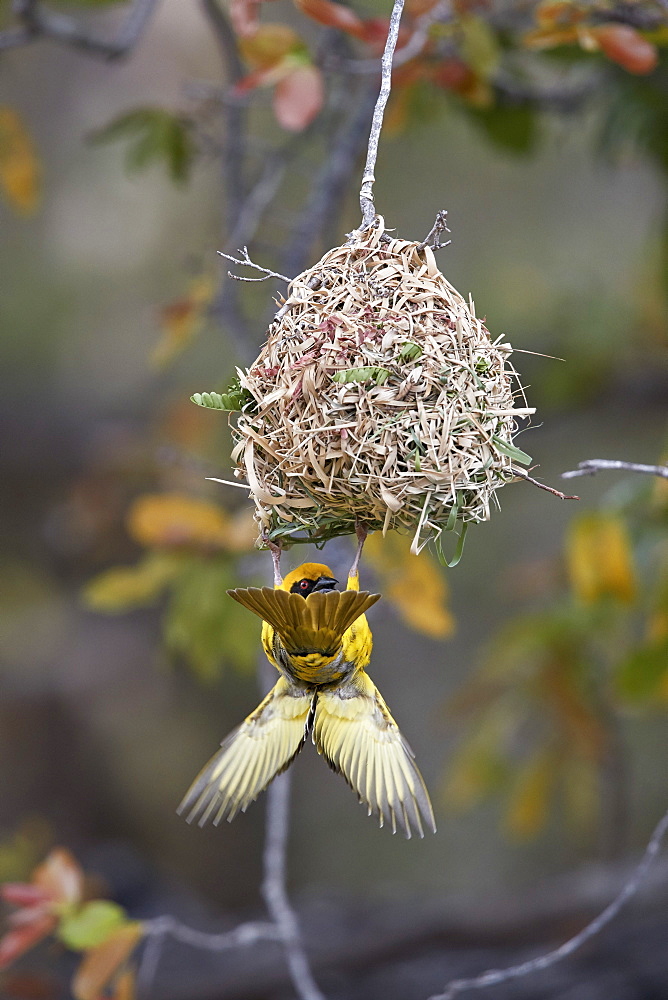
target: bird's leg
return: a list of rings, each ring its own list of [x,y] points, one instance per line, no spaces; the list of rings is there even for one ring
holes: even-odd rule
[[[273,565],[274,587],[276,590],[282,585],[283,579],[280,568],[280,562],[282,551],[282,546],[271,541],[265,536],[263,536],[263,542],[271,550]]]
[[[364,544],[368,535],[368,532],[364,525],[360,522],[356,522],[356,527],[355,529],[358,542],[357,550],[349,572],[349,578],[358,578],[359,564]]]

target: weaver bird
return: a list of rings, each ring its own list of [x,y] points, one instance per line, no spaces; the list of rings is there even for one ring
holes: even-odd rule
[[[372,635],[364,613],[381,596],[359,591],[357,568],[363,538],[343,593],[335,589],[338,583],[327,565],[306,562],[282,578],[275,558],[275,588],[232,589],[228,594],[263,620],[261,641],[266,655],[282,676],[264,700],[225,741],[196,779],[177,810],[203,825],[212,817],[215,825],[245,810],[280,772],[291,764],[309,736],[335,773],[341,773],[363,803],[395,832],[398,824],[409,838],[413,828],[423,837],[422,819],[436,832],[430,799],[411,750],[366,671],[372,648]]]

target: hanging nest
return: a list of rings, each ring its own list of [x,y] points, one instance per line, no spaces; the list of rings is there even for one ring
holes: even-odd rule
[[[535,411],[515,404],[510,344],[494,341],[474,310],[438,270],[431,247],[386,236],[381,218],[375,229],[355,235],[349,244],[333,249],[290,283],[288,298],[268,332],[266,345],[248,371],[239,371],[240,413],[233,429],[235,474],[250,485],[263,538],[288,544],[299,540],[321,541],[354,531],[357,520],[371,530],[401,529],[414,533],[414,552],[449,529],[488,519],[494,492],[513,477],[512,464],[531,460],[513,444],[519,420]]]

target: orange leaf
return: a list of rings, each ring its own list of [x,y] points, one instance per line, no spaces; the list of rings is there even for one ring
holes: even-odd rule
[[[406,0],[405,9],[412,17],[419,17],[433,9],[438,0]]]
[[[83,871],[69,851],[63,848],[56,848],[51,852],[43,863],[36,868],[33,874],[33,883],[43,889],[55,903],[74,904],[80,902],[83,894]]]
[[[135,986],[136,984],[134,971],[129,968],[122,972],[116,981],[113,994],[109,1000],[134,1000],[136,995]]]
[[[505,827],[510,834],[519,839],[529,839],[537,835],[544,827],[548,816],[550,800],[556,776],[556,761],[553,753],[546,750],[536,753],[519,771],[509,800],[505,817]]]
[[[365,41],[366,30],[364,23],[353,10],[346,6],[329,0],[295,0],[296,6],[305,14],[317,22],[335,28]]]
[[[272,67],[294,50],[305,47],[298,33],[288,26],[280,23],[268,23],[259,26],[255,32],[241,39],[239,43],[240,52],[245,61],[258,70]]]
[[[458,58],[446,58],[436,68],[433,75],[434,83],[446,89],[458,92],[463,92],[470,88],[475,80],[475,74],[469,66]]]
[[[524,34],[522,41],[525,47],[542,50],[577,43],[580,37],[578,30],[575,26],[568,26],[564,28],[541,28],[530,31]]]
[[[0,188],[12,206],[25,215],[35,212],[39,201],[41,182],[41,168],[32,139],[27,132],[19,115],[9,107],[0,107]]]
[[[125,925],[100,945],[87,952],[73,979],[71,988],[75,1000],[96,1000],[128,959],[143,936],[143,929],[140,923]]]
[[[127,529],[133,539],[145,547],[173,547],[192,546],[216,549],[227,548],[229,519],[225,511],[213,503],[184,495],[176,494],[147,494],[134,501],[127,514]]]
[[[545,29],[557,27],[563,27],[575,24],[585,18],[585,11],[568,0],[545,0],[537,6],[534,14],[536,21],[540,27]]]
[[[321,72],[316,66],[298,66],[279,81],[275,89],[273,101],[274,112],[277,120],[282,127],[293,132],[300,132],[310,124],[321,109],[324,98],[324,90]]]
[[[180,354],[200,330],[206,315],[206,310],[213,297],[215,289],[213,281],[207,276],[197,276],[191,283],[184,297],[162,308],[159,314],[162,337],[152,352],[151,359],[152,363],[160,367],[164,366]]]
[[[613,23],[590,29],[591,34],[595,39],[605,55],[631,73],[638,75],[648,74],[656,68],[658,61],[658,52],[656,46],[643,37],[636,29],[628,25]]]

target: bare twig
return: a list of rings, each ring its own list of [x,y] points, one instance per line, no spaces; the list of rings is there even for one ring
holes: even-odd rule
[[[247,277],[234,274],[228,270],[228,276],[234,280],[251,282],[264,281],[271,277],[275,277],[288,283],[291,279],[282,274],[257,264],[250,259],[248,249],[245,245],[238,253],[243,254],[240,259],[218,250],[218,254],[238,265],[243,266],[247,266],[262,272],[264,277],[255,278]]]
[[[28,44],[35,39],[34,33],[27,28],[22,27],[10,28],[0,32],[0,50],[4,50],[22,46]]]
[[[375,87],[365,81],[348,105],[350,109],[329,146],[327,155],[314,177],[310,194],[292,230],[292,237],[281,264],[288,273],[298,274],[306,267],[315,237],[324,230],[343,197],[356,161],[363,147],[376,98]]]
[[[575,952],[598,933],[617,916],[627,901],[636,894],[650,867],[656,858],[668,829],[668,810],[656,826],[653,832],[640,862],[631,876],[613,901],[581,931],[556,949],[538,957],[505,969],[491,969],[473,978],[452,980],[446,987],[443,993],[434,995],[428,1000],[451,1000],[464,991],[496,985],[540,971],[557,963]]]
[[[450,0],[442,0],[416,20],[413,32],[407,43],[400,48],[396,50],[392,63],[395,68],[402,65],[421,54],[428,40],[430,27],[437,22],[445,23],[452,18],[452,5]],[[345,65],[346,71],[359,74],[376,73],[381,70],[381,60],[375,59],[360,59],[348,60]]]
[[[237,101],[223,101],[221,105],[224,122],[225,140],[222,157],[221,174],[225,192],[225,223],[227,234],[238,232],[238,223],[246,199],[246,109]],[[247,362],[252,359],[254,352],[249,336],[249,325],[241,306],[238,284],[224,281],[210,311],[230,333],[241,358]],[[236,37],[225,12],[216,0],[201,0],[202,8],[209,22],[220,52],[226,85],[229,90],[243,77],[244,71]],[[223,241],[226,248],[230,246],[229,237]]]
[[[619,470],[668,478],[668,466],[634,463],[617,460],[594,459],[580,462],[577,469],[562,473],[562,478],[574,478],[580,476],[593,475],[602,470]]]
[[[367,228],[373,223],[376,213],[373,195],[374,173],[385,108],[391,91],[391,80],[393,56],[396,45],[403,8],[405,0],[394,0],[388,33],[381,64],[382,76],[380,92],[375,106],[369,139],[366,163],[360,193],[360,204],[363,228]]]
[[[550,493],[562,499],[571,500],[579,500],[581,497],[574,495],[567,495],[539,481],[532,477],[525,471],[516,467],[512,466],[511,471],[514,476],[521,478],[537,487]]]
[[[157,6],[159,0],[135,0],[115,39],[104,39],[87,32],[78,20],[43,7],[37,0],[14,0],[12,7],[14,15],[20,22],[20,27],[0,33],[0,49],[24,45],[42,38],[77,49],[89,55],[110,60],[119,59],[129,54],[136,44]]]
[[[419,244],[418,249],[422,249],[430,243],[432,250],[438,250],[450,244],[450,239],[444,243],[440,243],[440,237],[442,233],[450,231],[447,225],[447,210],[440,210],[437,214],[434,224],[428,235],[423,242]]]
[[[314,979],[301,940],[296,915],[290,904],[286,888],[286,859],[289,818],[290,772],[286,772],[275,780],[268,790],[265,849],[264,854],[264,873],[262,892],[269,913],[279,930],[293,984],[300,1000],[325,1000]]]
[[[198,930],[188,926],[171,916],[162,916],[145,922],[142,926],[145,936],[145,944],[142,952],[137,974],[137,992],[139,997],[148,1000],[152,991],[166,937],[170,937],[183,944],[201,950],[220,952],[239,947],[247,947],[262,941],[281,941],[280,929],[274,924],[267,922],[250,922],[244,923],[227,932],[213,933]]]

